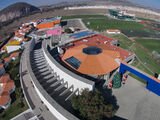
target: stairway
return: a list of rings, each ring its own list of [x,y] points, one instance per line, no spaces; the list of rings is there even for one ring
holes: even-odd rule
[[[35,46],[33,50],[33,51],[30,52],[30,57],[31,65],[33,72],[35,75],[37,79],[42,86],[51,97],[58,103],[66,109],[70,111],[71,111],[71,103],[70,99],[73,94],[79,90],[77,90],[73,91],[73,85],[69,87],[67,82],[64,82],[64,80],[59,78],[59,76],[55,73],[53,71],[48,64],[43,54],[43,52],[41,47],[42,42],[37,42]]]

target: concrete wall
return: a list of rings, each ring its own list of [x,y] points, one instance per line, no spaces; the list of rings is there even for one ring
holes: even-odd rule
[[[56,72],[58,76],[59,74],[60,79],[64,79],[65,80],[63,81],[68,83],[68,87],[72,86],[72,85],[74,86],[74,90],[79,89],[80,92],[84,89],[86,88],[90,90],[91,91],[93,91],[95,86],[95,82],[91,81],[76,74],[72,72],[65,68],[56,61],[50,54],[47,49],[47,44],[48,46],[47,42],[49,41],[43,41],[42,46],[44,54],[45,57],[48,62],[48,63],[54,71],[55,72]]]

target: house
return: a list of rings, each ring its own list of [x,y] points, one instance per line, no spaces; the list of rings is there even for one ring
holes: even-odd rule
[[[11,102],[10,94],[7,92],[4,92],[0,93],[0,110],[1,108],[6,109],[10,106]]]
[[[105,31],[109,34],[120,34],[122,32],[118,29],[109,29]]]
[[[24,39],[24,35],[20,34],[16,34],[18,35],[15,35],[14,39],[19,40],[17,41],[22,41]]]
[[[3,75],[0,77],[0,109],[3,108],[4,109],[8,108],[11,103],[11,101],[10,94],[14,92],[15,90],[15,84],[13,80],[10,80],[10,75],[7,73]]]

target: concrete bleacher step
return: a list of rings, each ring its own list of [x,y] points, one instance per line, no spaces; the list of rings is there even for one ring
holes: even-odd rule
[[[50,77],[46,78],[46,76],[40,77],[43,79],[40,80],[39,78],[39,82],[42,84],[44,83],[42,82],[48,81],[52,79],[55,79],[53,75],[52,74],[48,74],[50,75],[46,75]]]
[[[34,64],[37,66],[45,65],[47,63],[43,62],[41,63]],[[32,64],[33,64],[33,63],[32,62]]]
[[[49,79],[54,77],[54,75],[53,74],[49,74],[49,75],[42,77],[45,79]]]
[[[47,73],[50,72],[47,68],[46,70],[40,70],[34,71],[35,75],[37,75],[42,73],[46,74],[45,73],[49,74]]]
[[[52,84],[56,81],[56,78],[52,78],[54,79],[47,80],[44,82],[43,80],[43,83],[41,83],[43,87],[45,87]]]
[[[50,71],[48,67],[47,67],[37,70],[38,71],[41,73],[41,72]],[[36,72],[36,71],[35,71],[35,72]]]
[[[60,85],[62,84],[59,83],[54,86],[52,86],[52,83],[50,86],[46,87],[43,88],[50,94],[54,89]],[[54,83],[53,82],[53,84],[54,84]]]
[[[77,91],[78,93],[78,89],[77,89],[69,95],[65,100],[66,101],[70,99],[72,95],[76,94]]]
[[[57,86],[58,84],[62,84],[60,83],[64,81],[62,80],[57,80],[56,82],[51,85],[51,87]]]
[[[33,70],[37,70],[42,69],[47,67],[48,68],[47,64],[43,64],[45,65],[37,66],[35,64],[35,68],[34,66]]]
[[[47,61],[43,58],[39,59],[34,59],[35,62],[38,62]]]
[[[61,93],[60,96],[62,96],[66,94],[67,92],[71,91],[72,88],[73,90],[73,85],[71,86]]]
[[[63,98],[59,96],[62,92],[66,90],[66,89],[67,88],[63,87],[58,91],[57,91],[54,89],[50,94],[50,96],[54,98],[54,99],[57,98],[58,99],[59,98]],[[61,86],[60,84],[58,87]]]
[[[34,61],[35,64],[43,63],[47,63],[46,62],[45,60],[41,61],[43,60],[39,61]]]
[[[66,84],[67,86],[67,82],[64,83],[63,82],[60,86],[55,89],[55,91],[58,91],[62,89],[63,87],[64,89]],[[67,89],[67,88],[66,87],[66,89]]]
[[[40,77],[49,75],[50,74],[52,73],[49,71],[44,71],[46,72],[41,72],[43,73],[39,72],[35,73],[35,75]]]
[[[34,58],[39,58],[44,59],[44,56],[40,55],[35,56],[32,58],[36,59]]]

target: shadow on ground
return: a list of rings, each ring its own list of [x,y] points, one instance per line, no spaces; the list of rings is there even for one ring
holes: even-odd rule
[[[105,81],[103,81],[97,85],[96,86],[97,89],[101,92],[104,97],[105,100],[110,102],[114,107],[116,110],[116,112],[119,108],[119,105],[117,103],[117,99],[116,98],[112,93],[112,89],[108,89],[108,88],[103,86],[103,85]]]

